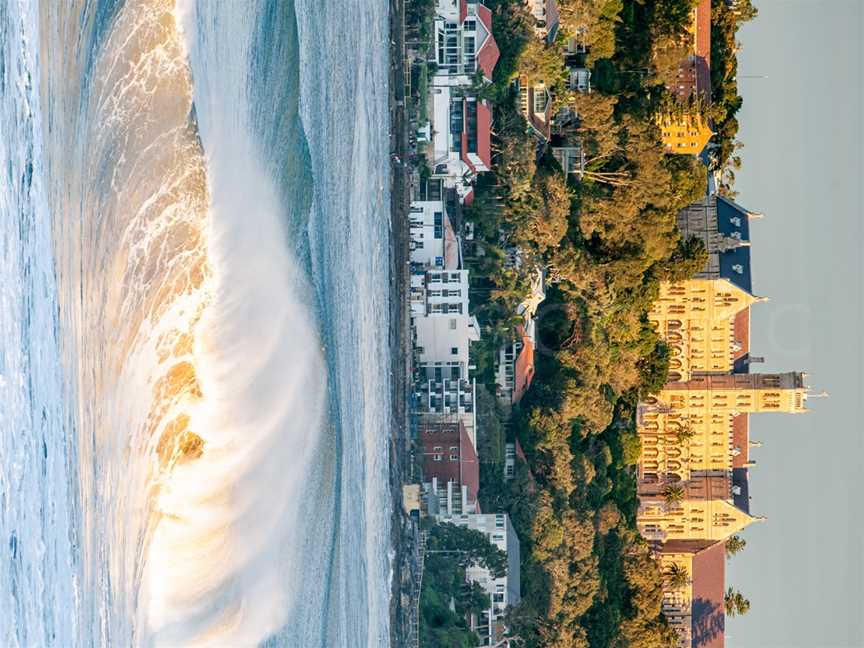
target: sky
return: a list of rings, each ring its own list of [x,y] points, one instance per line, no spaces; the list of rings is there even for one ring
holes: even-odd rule
[[[728,562],[727,581],[751,600],[750,614],[727,621],[728,648],[864,648],[864,441],[864,417],[862,283],[862,214],[864,210],[862,125],[864,84],[864,0],[755,0],[760,16],[739,31],[739,91],[745,102],[739,114],[743,164],[735,185],[739,203],[766,216],[751,224],[754,293],[771,299],[752,308],[751,350],[754,356],[766,356],[766,364],[753,366],[752,371],[804,370],[814,391],[828,390],[830,398],[810,401],[811,412],[799,415],[752,415],[751,438],[765,443],[750,454],[758,463],[750,472],[751,513],[769,518],[745,530],[746,549]]]

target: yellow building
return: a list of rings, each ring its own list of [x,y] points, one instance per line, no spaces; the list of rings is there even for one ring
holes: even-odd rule
[[[735,322],[737,314],[760,300],[726,279],[711,280],[698,278],[673,284],[666,282],[661,285],[659,296],[648,315],[649,320],[670,346],[670,382],[688,381],[693,373],[705,372],[724,373],[732,371],[736,352],[744,341],[736,340]]]
[[[656,397],[649,397],[640,404],[637,423],[642,446],[638,468],[640,493],[650,492],[651,485],[689,480],[693,474],[716,471],[731,471],[733,467],[733,426],[736,417],[751,413],[768,412],[800,413],[806,411],[807,388],[804,384],[804,373],[748,374],[696,375],[688,382],[668,383]]]
[[[679,154],[699,155],[705,147],[713,135],[703,116],[697,113],[685,112],[679,115],[667,114],[658,115],[657,123],[661,130],[662,140],[668,153]]]
[[[713,475],[693,478],[686,482],[668,484],[653,495],[640,494],[640,505],[637,515],[637,526],[642,536],[650,542],[663,543],[675,540],[723,541],[732,535],[739,532],[752,522],[760,519],[736,507],[732,502],[732,484],[730,475]],[[669,493],[677,490],[679,499]]]
[[[717,641],[715,630],[722,629],[725,620],[724,605],[725,581],[725,544],[702,541],[670,541],[656,554],[664,579],[662,610],[670,625],[678,635],[677,648],[713,648],[724,644]]]

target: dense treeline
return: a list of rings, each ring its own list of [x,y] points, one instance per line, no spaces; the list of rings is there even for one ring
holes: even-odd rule
[[[712,0],[712,48],[711,52],[712,62],[711,76],[712,86],[712,101],[711,114],[716,134],[717,149],[712,157],[712,167],[722,171],[721,182],[721,192],[734,195],[731,187],[734,182],[734,171],[740,168],[741,160],[736,153],[741,144],[737,141],[738,123],[736,115],[742,104],[737,87],[737,57],[738,45],[736,41],[737,31],[743,23],[753,19],[757,13],[750,0],[738,0],[732,8],[723,0]]]
[[[507,509],[523,541],[523,603],[512,613],[511,628],[525,646],[647,648],[674,645],[675,636],[661,615],[662,576],[636,529],[635,463],[640,449],[635,429],[635,407],[640,396],[661,388],[668,370],[668,353],[645,317],[662,280],[686,277],[705,262],[703,246],[680,239],[675,226],[677,211],[705,192],[705,168],[695,158],[665,155],[655,123],[656,112],[670,99],[663,83],[691,13],[692,0],[560,0],[562,23],[559,38],[548,47],[531,37],[528,17],[514,0],[489,0],[502,57],[490,95],[496,98],[494,172],[481,180],[467,218],[474,221],[482,251],[472,259],[473,302],[486,299],[478,314],[494,340],[506,336],[513,323],[507,315],[522,297],[528,274],[538,267],[546,269],[551,284],[539,318],[540,341],[534,385],[512,416],[511,426],[530,459],[507,485],[499,474],[484,475],[481,504],[485,510]],[[553,90],[555,109],[567,107],[572,115],[559,134],[563,141],[579,141],[586,155],[586,170],[580,181],[565,178],[550,152],[531,135],[518,111],[511,81],[517,75],[525,82],[542,81]],[[563,49],[566,36],[582,32],[591,49],[584,62],[593,69],[594,93],[580,94],[567,91]],[[478,358],[480,367],[492,362]]]

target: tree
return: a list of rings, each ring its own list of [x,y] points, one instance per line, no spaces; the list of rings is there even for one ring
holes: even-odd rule
[[[696,432],[693,427],[689,424],[680,425],[675,434],[675,437],[679,444],[684,444],[688,441],[696,436]]]
[[[686,567],[678,563],[674,563],[666,569],[664,576],[665,581],[670,588],[677,589],[685,587],[689,581],[689,573]]]
[[[667,504],[675,504],[680,502],[684,499],[685,491],[681,485],[675,484],[671,484],[664,487],[662,494]]]
[[[472,565],[479,565],[489,570],[493,577],[500,578],[506,574],[507,558],[506,554],[490,542],[485,534],[472,529],[448,523],[438,523],[431,528],[427,546],[430,551],[447,552],[453,552],[456,562],[465,567]]]
[[[732,557],[744,549],[747,543],[744,539],[737,535],[733,535],[726,541],[725,546],[727,557]]]
[[[727,616],[732,617],[743,615],[749,611],[750,607],[750,602],[739,591],[735,590],[730,586],[725,593],[724,600],[725,611]]]

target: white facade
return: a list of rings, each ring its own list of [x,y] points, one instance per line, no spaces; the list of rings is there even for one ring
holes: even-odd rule
[[[470,499],[466,485],[459,485],[452,481],[442,483],[437,477],[433,477],[431,483],[427,482],[423,485],[428,515],[440,516],[447,519],[464,514],[476,514],[477,510],[476,502]]]
[[[472,184],[477,173],[490,170],[477,153],[477,118],[479,98],[467,96],[446,85],[432,85],[433,125],[432,139],[433,151],[433,176],[444,180],[446,187],[455,187],[459,184]]]
[[[491,35],[477,15],[477,3],[466,0],[437,0],[436,11],[434,43],[435,62],[437,66],[436,83],[446,85],[456,85],[469,88],[478,69],[477,55]],[[460,21],[460,5],[466,3],[466,16],[464,21]]]
[[[469,581],[477,583],[490,597],[491,607],[477,618],[472,618],[472,627],[481,637],[481,646],[492,646],[502,640],[504,632],[504,618],[508,607],[516,606],[520,600],[520,549],[519,540],[507,514],[475,514],[454,515],[438,514],[437,519],[442,522],[447,522],[473,529],[482,533],[496,546],[507,554],[507,569],[504,576],[496,578],[485,568],[474,565],[466,569],[466,576]]]
[[[440,363],[457,363],[467,367],[469,362],[469,344],[480,340],[480,331],[478,322],[474,316],[455,314],[444,316],[427,316],[415,318],[416,339],[415,343],[418,360],[420,365]]]
[[[413,201],[411,205],[409,216],[410,252],[410,262],[423,265],[444,268],[444,229],[445,209],[442,201]]]

